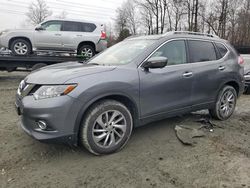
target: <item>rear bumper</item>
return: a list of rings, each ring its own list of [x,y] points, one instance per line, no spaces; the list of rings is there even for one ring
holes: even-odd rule
[[[106,49],[107,49],[107,41],[105,40],[99,40],[99,41],[96,45],[96,52],[100,52]]]

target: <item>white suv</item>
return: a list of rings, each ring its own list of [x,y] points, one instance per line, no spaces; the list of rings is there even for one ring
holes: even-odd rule
[[[104,31],[104,25],[95,23],[79,21],[67,20],[60,20],[50,20],[40,23],[35,29],[31,30],[11,30],[0,33],[0,46],[5,47],[11,50],[14,55],[20,55],[25,56],[30,54],[36,51],[54,51],[61,52],[76,53],[84,56],[89,58],[93,56],[97,53],[107,48],[106,35]]]

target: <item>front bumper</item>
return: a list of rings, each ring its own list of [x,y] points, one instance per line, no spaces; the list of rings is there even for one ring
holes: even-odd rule
[[[79,106],[78,102],[73,98],[69,96],[63,96],[52,98],[39,100],[35,100],[32,96],[27,96],[23,98],[16,94],[16,108],[18,113],[21,117],[21,127],[27,134],[40,141],[46,142],[59,143],[66,143],[72,145],[77,145],[77,134],[74,129],[78,110]],[[47,125],[47,129],[43,130],[39,128],[37,122],[43,120]]]
[[[3,37],[6,35],[0,35],[0,48],[5,47],[3,48],[8,48],[8,43],[7,40],[9,40],[5,38],[7,37]]]

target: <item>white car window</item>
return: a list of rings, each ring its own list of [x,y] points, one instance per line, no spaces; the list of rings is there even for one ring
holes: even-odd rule
[[[42,23],[42,27],[45,29],[43,30],[50,31],[61,31],[61,29],[62,23],[57,21],[50,21],[52,22],[47,22],[43,24]]]

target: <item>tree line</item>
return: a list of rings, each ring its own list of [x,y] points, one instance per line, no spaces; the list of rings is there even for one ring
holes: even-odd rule
[[[218,35],[220,37],[228,40],[235,45],[250,45],[250,0],[212,0],[208,1],[204,0],[127,0],[116,10],[115,26],[115,30],[118,35],[117,40],[118,42],[131,35],[144,34],[150,35],[155,34],[161,34],[170,31],[184,30],[189,31],[200,32]]]

